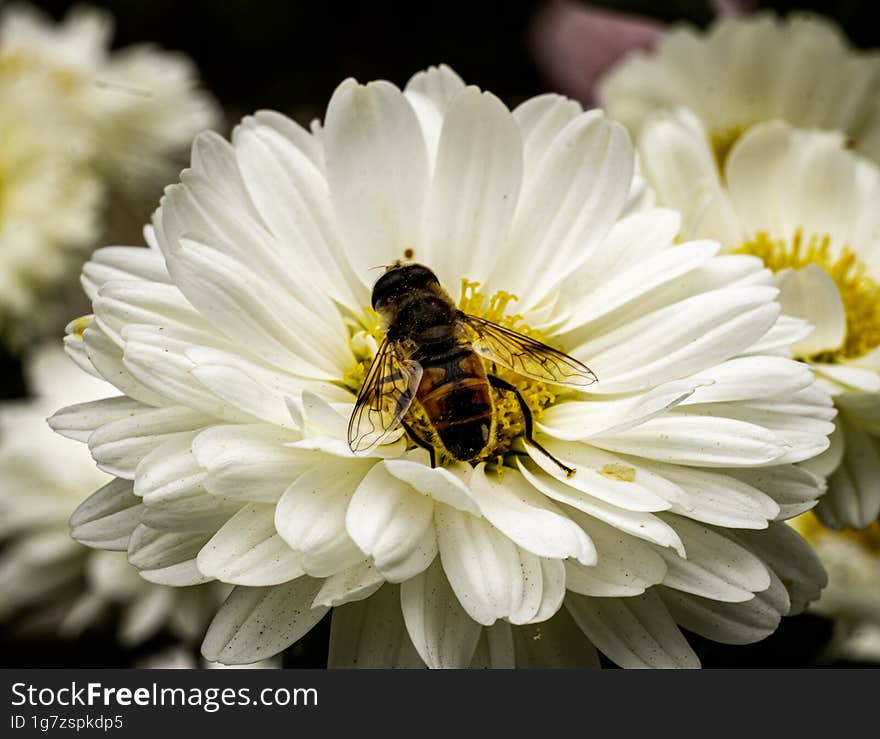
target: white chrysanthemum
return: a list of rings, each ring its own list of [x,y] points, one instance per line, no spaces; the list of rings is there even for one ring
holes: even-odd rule
[[[51,87],[56,105],[72,114],[91,138],[97,165],[119,185],[127,188],[162,184],[178,173],[181,158],[195,134],[218,123],[218,111],[211,97],[198,89],[197,72],[191,61],[184,55],[162,51],[146,44],[110,52],[113,18],[102,10],[77,6],[58,24],[30,6],[15,4],[5,8],[0,19],[0,85],[11,79],[42,80]]]
[[[834,632],[830,648],[832,655],[845,658],[875,661],[880,660],[880,520],[861,530],[831,531],[821,525],[811,512],[793,519],[792,526],[812,544],[828,573],[828,584],[819,600],[810,605],[812,610],[833,620]]]
[[[0,84],[0,332],[7,341],[18,341],[48,315],[34,310],[35,303],[60,284],[71,270],[75,271],[83,261],[85,248],[95,246],[100,188],[94,175],[85,162],[87,147],[80,130],[70,119],[47,104],[41,82],[20,82]]]
[[[677,27],[660,37],[655,52],[636,51],[614,67],[601,83],[599,96],[603,107],[635,133],[650,114],[659,109],[687,107],[699,117],[708,132],[714,152],[721,163],[738,137],[752,124],[778,118],[798,126],[843,131],[860,151],[880,162],[880,53],[855,51],[837,27],[819,16],[795,14],[783,20],[765,12],[746,17],[720,17],[705,34],[691,27]]]
[[[819,480],[794,464],[825,450],[834,410],[805,367],[781,355],[802,326],[794,319],[780,321],[771,275],[754,257],[718,256],[715,242],[673,243],[680,221],[672,211],[649,209],[621,217],[631,186],[634,153],[622,127],[555,95],[532,98],[512,112],[444,67],[415,75],[403,93],[387,82],[343,82],[331,98],[323,126],[311,134],[276,112],[246,117],[228,142],[210,133],[195,140],[192,165],[166,193],[147,236],[153,247],[100,249],[83,272],[95,316],[71,324],[66,346],[83,368],[108,378],[124,395],[62,410],[50,422],[61,433],[87,439],[96,462],[119,480],[82,504],[72,534],[94,545],[128,547],[129,559],[155,580],[184,585],[213,577],[238,586],[219,611],[202,645],[205,658],[231,663],[259,660],[295,642],[333,608],[329,662],[333,666],[596,665],[594,646],[623,666],[695,666],[699,662],[676,624],[719,641],[741,643],[760,639],[818,594],[824,576],[806,544],[781,521],[814,505]],[[345,442],[348,417],[380,331],[368,306],[376,266],[412,258],[433,269],[468,310],[529,329],[590,365],[600,379],[585,394],[523,380],[519,386],[539,420],[540,442],[577,471],[571,478],[520,438],[515,413],[497,397],[502,434],[480,463],[429,467],[426,453],[403,437],[356,457]]]
[[[57,346],[43,346],[28,357],[28,373],[37,397],[31,400],[5,403],[0,410],[0,542],[6,545],[0,554],[0,619],[6,620],[25,614],[35,620],[49,620],[66,636],[75,635],[104,615],[109,607],[122,608],[118,637],[125,646],[143,642],[165,625],[180,638],[191,641],[201,636],[209,618],[223,598],[210,588],[176,589],[145,582],[121,553],[94,551],[69,538],[68,517],[90,492],[113,479],[96,469],[84,446],[53,433],[46,424],[46,416],[61,403],[107,395],[108,384],[80,372]]]
[[[830,450],[810,464],[814,472],[829,476],[829,491],[816,509],[828,525],[864,527],[880,514],[880,210],[880,167],[846,149],[841,134],[795,129],[782,122],[763,123],[747,131],[731,151],[722,173],[714,165],[705,130],[691,113],[681,110],[656,114],[643,127],[639,143],[644,170],[661,203],[683,210],[685,238],[718,238],[727,249],[760,256],[775,273],[784,312],[810,322],[815,328],[792,346],[794,356],[808,362],[835,399],[839,412]]]

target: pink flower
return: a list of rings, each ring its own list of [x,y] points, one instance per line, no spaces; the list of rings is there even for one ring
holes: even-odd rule
[[[637,49],[650,49],[667,25],[663,22],[634,14],[621,13],[563,0],[553,0],[535,15],[530,35],[530,45],[538,66],[551,87],[588,105],[594,105],[596,84],[606,70],[625,54]],[[713,0],[710,4],[718,15],[736,14],[747,11],[752,4],[746,0]]]

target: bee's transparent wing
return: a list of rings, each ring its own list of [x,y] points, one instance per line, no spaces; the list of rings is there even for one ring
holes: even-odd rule
[[[385,338],[382,343],[368,371],[351,416],[348,429],[348,442],[352,452],[359,453],[369,451],[383,441],[400,423],[414,400],[423,372],[419,363],[405,357],[398,344]]]
[[[474,335],[472,342],[474,350],[483,357],[525,377],[564,386],[584,387],[596,382],[597,377],[587,366],[570,356],[543,343],[515,331],[478,317],[462,313],[461,316]]]

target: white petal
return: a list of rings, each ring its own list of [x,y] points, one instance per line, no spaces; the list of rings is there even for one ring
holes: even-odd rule
[[[748,644],[762,640],[774,632],[780,624],[781,616],[789,611],[788,597],[779,580],[775,578],[773,587],[742,603],[727,603],[688,594],[680,591],[662,588],[658,591],[671,614],[681,626],[714,641],[726,644]]]
[[[449,287],[455,287],[463,276],[483,283],[490,276],[494,261],[500,256],[499,246],[505,243],[516,206],[522,178],[522,144],[519,129],[506,107],[490,93],[481,93],[476,87],[469,87],[452,98],[444,119],[438,147],[436,163],[426,205],[424,232],[427,262],[436,271],[441,283]]]
[[[827,525],[837,528],[848,526],[863,528],[875,520],[880,512],[880,447],[877,436],[872,436],[846,413],[842,412],[838,417],[838,426],[843,436],[844,452],[843,460],[828,480],[828,491],[819,501],[816,511]]]
[[[824,377],[831,380],[834,384],[847,389],[853,389],[859,392],[870,393],[880,392],[880,376],[875,369],[855,366],[851,364],[810,363],[820,378]]]
[[[157,447],[169,440],[211,423],[212,419],[203,414],[181,406],[171,406],[160,409],[145,407],[117,420],[101,426],[89,438],[89,448],[99,467],[113,474],[132,479],[137,466],[144,457]]]
[[[598,400],[562,402],[548,408],[538,423],[539,428],[559,439],[568,440],[585,440],[595,436],[622,431],[638,425],[687,401],[696,389],[713,382],[690,379],[665,383],[646,392],[619,397],[612,400]]]
[[[424,666],[408,635],[401,611],[401,599],[398,586],[387,584],[369,598],[349,603],[334,609],[332,617],[328,662],[328,668],[420,668]]]
[[[414,74],[406,84],[404,94],[418,116],[432,164],[436,156],[444,116],[452,99],[464,89],[464,82],[448,65],[442,64]]]
[[[600,243],[620,213],[628,193],[633,169],[633,151],[627,135],[621,125],[609,121],[598,111],[590,111],[575,118],[560,131],[539,161],[535,170],[526,173],[520,203],[511,233],[510,254],[500,266],[496,284],[522,297],[518,310],[525,310],[538,304],[563,278],[589,259],[591,253]],[[517,266],[526,263],[538,265],[538,272],[525,270]]]
[[[598,447],[612,451],[675,464],[710,467],[762,465],[781,458],[790,448],[782,438],[758,425],[721,417],[669,414],[663,417],[652,419],[635,428],[616,434],[592,439],[591,443]]]
[[[601,380],[590,391],[605,393],[614,393],[645,389],[698,372],[733,356],[746,349],[769,329],[777,319],[779,308],[772,300],[776,293],[775,289],[761,286],[715,290],[684,299],[626,323],[573,349],[569,353],[585,361]],[[653,340],[646,341],[648,334]]]
[[[128,417],[146,408],[139,402],[125,396],[120,396],[71,405],[61,409],[48,419],[49,426],[55,431],[65,437],[85,442],[94,430],[108,423]]]
[[[200,551],[197,560],[198,569],[208,576],[236,585],[266,586],[280,584],[297,578],[304,574],[300,564],[300,558],[276,532],[274,524],[274,505],[251,504],[245,506],[222,526]]]
[[[812,264],[802,269],[794,270],[785,270],[777,275],[777,279],[780,290],[779,301],[785,314],[805,320],[814,326],[814,331],[807,337],[791,347],[796,356],[809,356],[824,351],[832,351],[838,349],[844,341],[846,330],[846,316],[841,297],[836,285],[826,271],[817,265]]]
[[[566,599],[566,606],[575,621],[595,646],[612,661],[624,668],[699,668],[699,660],[688,644],[660,599],[654,592],[650,590],[642,595],[629,598],[594,598],[570,593]]]
[[[206,429],[197,435],[192,443],[192,452],[197,462],[206,472],[203,482],[205,489],[216,496],[269,503],[277,501],[295,478],[317,461],[315,454],[297,452],[282,445],[292,438],[291,434],[273,425],[218,425]]]
[[[134,281],[142,281],[154,283],[171,283],[161,253],[155,250],[130,247],[112,246],[97,249],[92,254],[89,260],[83,267],[81,281],[84,289],[90,300],[94,300],[100,288],[108,282],[117,280]]]
[[[408,634],[420,657],[430,668],[463,668],[469,665],[481,633],[481,626],[467,614],[450,586],[440,562],[436,560],[431,567],[400,586],[401,607]]]
[[[605,279],[589,292],[583,293],[571,307],[571,318],[558,329],[563,332],[574,331],[585,324],[608,315],[628,304],[633,304],[650,291],[677,280],[706,263],[719,251],[720,245],[716,242],[701,241],[682,244],[674,248],[656,251],[628,268],[605,275]],[[587,266],[591,270],[596,268],[590,261]],[[613,248],[607,242],[602,249]]]
[[[699,119],[687,109],[677,109],[672,111],[660,111],[649,117],[639,131],[638,143],[642,166],[646,177],[656,190],[661,203],[680,210],[684,216],[684,232],[688,239],[696,234],[724,240],[727,245],[739,244],[741,232],[736,216],[723,194],[714,155],[709,147],[708,137]]]
[[[480,510],[473,498],[469,485],[471,470],[468,465],[458,464],[446,467],[431,468],[424,464],[407,460],[386,460],[383,465],[391,475],[408,484],[418,492],[436,501],[475,515],[480,515]]]
[[[813,330],[812,325],[800,319],[789,316],[781,315],[771,329],[755,343],[742,352],[745,355],[761,355],[770,354],[791,357],[791,346],[806,338]]]
[[[821,480],[806,470],[794,465],[781,465],[753,469],[727,470],[726,474],[742,481],[751,487],[762,491],[777,502],[780,508],[778,519],[788,519],[813,507],[824,490]]]
[[[365,560],[326,579],[315,599],[313,606],[322,606],[336,607],[350,602],[368,599],[383,585],[385,581],[381,574],[369,561]]]
[[[667,563],[667,572],[662,583],[669,587],[716,600],[728,602],[742,602],[751,599],[753,594],[767,589],[771,583],[770,575],[764,564],[747,549],[732,542],[710,528],[684,518],[666,514],[665,518],[680,536],[686,550],[686,558],[682,558],[666,549],[657,550]]]
[[[82,544],[96,548],[123,551],[127,549],[129,537],[139,522],[143,506],[140,499],[132,493],[132,482],[122,479],[115,479],[94,493],[79,505],[70,517],[71,536]]]
[[[761,558],[774,575],[783,583],[788,592],[791,605],[788,613],[792,615],[802,612],[810,602],[818,599],[821,591],[827,583],[827,577],[823,567],[813,549],[803,538],[788,525],[780,522],[772,524],[766,532],[742,531],[724,533]]]
[[[436,545],[425,548],[423,542],[430,531],[429,541],[434,541],[433,523],[433,502],[390,474],[381,464],[376,464],[366,475],[357,487],[346,512],[346,530],[359,548],[367,555],[373,558],[374,565],[387,579],[397,582],[413,576],[420,570],[412,571],[410,566],[400,572],[401,565],[408,565],[413,555],[423,552],[419,559],[424,570],[436,556]]]
[[[597,520],[582,517],[580,521],[596,546],[599,558],[594,566],[585,567],[570,560],[566,561],[566,588],[579,594],[606,597],[626,597],[641,594],[649,587],[662,581],[667,569],[664,559],[645,543]]]
[[[279,653],[307,633],[327,612],[327,607],[311,608],[311,604],[322,583],[318,580],[304,576],[283,585],[258,588],[237,586],[213,619],[202,644],[201,653],[206,660],[232,664],[252,663]]]
[[[342,465],[326,465],[314,468],[300,476],[283,494],[275,509],[275,528],[291,548],[302,554],[302,567],[307,573],[320,577],[326,577],[362,561],[363,554],[348,535],[345,526],[346,511],[356,488],[372,465],[371,461],[361,461]]]
[[[560,95],[551,93],[530,98],[514,109],[513,115],[520,127],[524,146],[524,169],[528,172],[534,172],[542,158],[562,129],[583,112],[581,106],[575,101]]]
[[[519,546],[541,557],[564,559],[571,557],[586,565],[596,563],[596,548],[583,530],[566,517],[516,471],[505,470],[503,475],[488,472],[484,464],[475,469],[471,482],[473,492],[482,513],[492,524]]]
[[[172,532],[161,532],[140,524],[131,534],[128,549],[129,562],[138,568],[140,576],[149,582],[173,586],[186,586],[204,583],[211,579],[199,571],[196,565],[196,557],[211,535],[206,533]]]
[[[809,386],[813,381],[812,373],[806,365],[787,358],[771,356],[751,356],[735,358],[699,372],[699,378],[712,382],[698,388],[683,404],[726,402],[747,400],[759,398],[778,398],[783,397]]]
[[[82,335],[82,342],[89,360],[100,376],[118,388],[122,393],[147,405],[159,407],[169,405],[170,401],[165,396],[136,380],[124,365],[122,349],[107,336],[95,321],[91,321]]]
[[[121,331],[126,324],[139,324],[181,329],[191,328],[210,333],[214,333],[211,327],[189,303],[175,286],[158,283],[138,281],[106,283],[93,301],[95,319],[104,332],[116,343],[122,346]]]
[[[123,362],[126,370],[142,385],[162,393],[164,398],[184,406],[198,410],[207,415],[235,422],[257,420],[222,400],[205,388],[192,374],[195,365],[186,355],[187,350],[194,344],[213,340],[211,336],[194,330],[184,329],[164,329],[160,326],[144,326],[129,324],[123,330],[125,349]]]
[[[265,115],[245,118],[234,132],[233,141],[245,185],[256,208],[290,261],[296,265],[295,276],[299,285],[310,285],[343,304],[358,309],[368,299],[362,282],[354,273],[345,255],[342,242],[335,227],[328,186],[322,171],[281,132],[262,123]]]
[[[357,274],[367,283],[371,278],[370,267],[390,264],[404,257],[404,251],[409,248],[419,253],[422,210],[428,183],[428,159],[426,146],[416,114],[401,92],[388,82],[380,81],[361,86],[353,80],[346,80],[335,91],[329,103],[325,121],[324,136],[327,176],[333,205],[349,258]]]
[[[532,461],[551,477],[588,496],[599,499],[625,510],[638,511],[655,511],[668,509],[672,503],[681,497],[680,491],[672,484],[652,472],[633,466],[633,460],[625,459],[577,442],[559,442],[547,440],[546,447],[558,459],[576,471],[570,478],[551,460],[539,450],[527,445],[527,450]]]
[[[296,291],[292,285],[276,286],[259,276],[245,263],[226,254],[224,249],[193,236],[189,238],[182,237],[170,263],[176,282],[194,305],[234,342],[250,350],[268,362],[285,368],[294,373],[321,379],[336,379],[340,368],[354,365],[338,312],[328,306],[321,315],[305,300],[306,287]],[[304,325],[320,329],[321,342],[311,341],[301,332]]]
[[[780,507],[770,496],[729,475],[696,468],[657,464],[648,468],[679,486],[684,494],[682,500],[669,510],[694,520],[731,528],[763,529],[780,513]]]
[[[615,222],[602,244],[602,248],[597,250],[585,265],[569,274],[562,287],[572,304],[582,300],[595,290],[600,289],[607,281],[609,275],[623,274],[662,253],[666,253],[673,244],[680,230],[681,218],[677,211],[657,208],[631,214]]]
[[[563,482],[546,475],[540,474],[518,461],[520,471],[536,488],[552,499],[570,506],[573,510],[568,512],[570,517],[577,522],[584,522],[587,516],[603,521],[633,536],[665,546],[670,546],[683,553],[683,547],[678,536],[672,528],[654,515],[637,511],[624,510],[601,500],[576,490]],[[586,524],[581,524],[586,529]]]
[[[441,560],[450,584],[465,611],[476,621],[489,626],[499,618],[508,618],[512,623],[530,622],[544,607],[551,612],[559,603],[554,601],[559,591],[559,572],[547,571],[551,578],[545,587],[543,572],[540,558],[520,548],[486,521],[449,507],[440,506],[435,513]]]

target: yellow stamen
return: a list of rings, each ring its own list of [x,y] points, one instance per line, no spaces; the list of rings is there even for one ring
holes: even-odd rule
[[[82,316],[73,320],[70,325],[70,333],[78,338],[78,339],[83,340],[83,335],[90,322],[91,316]]]
[[[776,272],[787,268],[798,269],[814,264],[823,268],[833,280],[841,296],[846,318],[846,336],[843,344],[838,350],[826,352],[810,358],[821,362],[833,362],[843,358],[854,358],[862,356],[880,344],[880,286],[867,272],[867,267],[848,246],[833,250],[830,237],[813,235],[808,239],[804,238],[801,229],[797,229],[790,240],[772,238],[765,232],[760,232],[752,239],[736,249],[735,253],[751,254],[760,257],[768,268]]]

